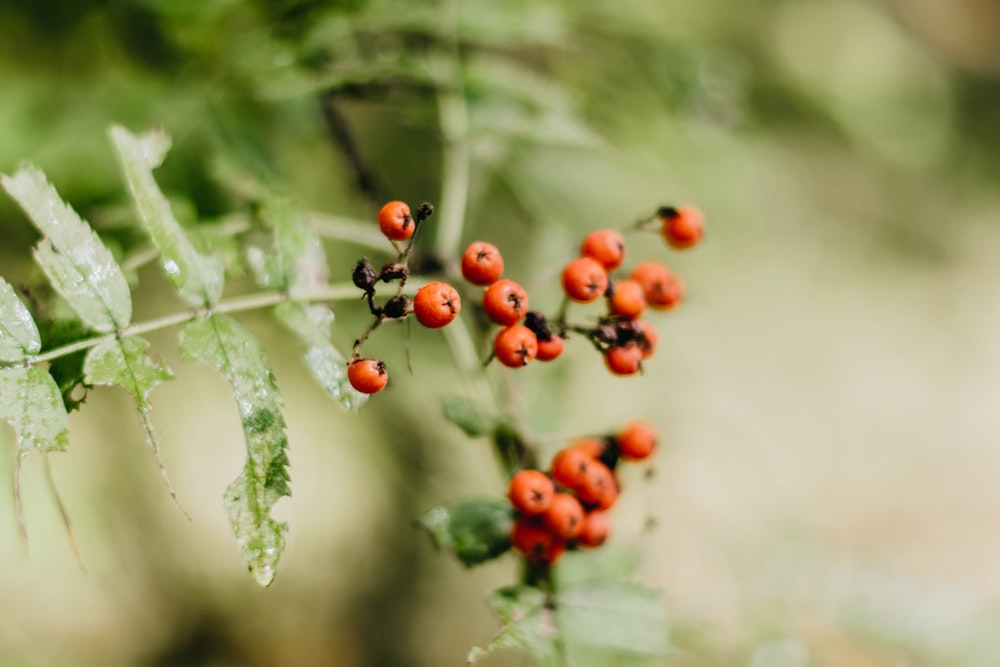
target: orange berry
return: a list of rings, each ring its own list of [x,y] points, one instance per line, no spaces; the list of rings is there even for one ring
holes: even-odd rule
[[[542,519],[547,528],[560,539],[570,539],[576,536],[582,528],[584,513],[583,507],[575,497],[567,493],[559,492],[554,495],[548,507],[542,515]]]
[[[461,262],[461,270],[464,278],[471,283],[482,286],[487,286],[497,281],[503,273],[504,263],[502,256],[496,246],[483,241],[475,241],[468,246],[463,254]]]
[[[606,449],[605,439],[588,437],[574,441],[571,447],[582,451],[590,457],[596,460],[600,458]]]
[[[639,316],[646,308],[646,301],[643,287],[638,281],[630,279],[624,279],[613,284],[613,292],[609,300],[611,313],[620,317],[628,319],[633,319]]]
[[[703,218],[701,213],[698,209],[688,206],[683,206],[678,208],[666,207],[660,210],[660,217],[662,224],[661,232],[666,242],[675,249],[686,249],[697,245],[703,237]]]
[[[596,260],[590,257],[581,257],[567,264],[562,273],[562,284],[565,294],[572,300],[583,303],[592,302],[604,294],[608,286],[608,277],[605,268]]]
[[[553,459],[551,466],[551,474],[557,483],[574,490],[579,486],[584,483],[589,467],[595,463],[596,459],[584,448],[570,446],[559,451]]]
[[[380,229],[385,236],[391,240],[400,241],[408,240],[413,234],[416,228],[409,206],[403,201],[392,201],[385,204],[380,210],[378,217],[378,222]]]
[[[486,289],[483,299],[483,307],[488,317],[494,322],[503,326],[509,326],[516,323],[526,316],[528,309],[528,295],[520,284],[512,280],[504,279],[494,283]]]
[[[350,362],[347,369],[349,382],[357,391],[367,394],[374,394],[385,388],[388,378],[385,364],[381,360],[373,359],[357,358]]]
[[[646,320],[634,320],[634,326],[636,333],[635,342],[642,351],[642,359],[645,360],[653,356],[657,347],[659,340],[659,335],[658,331],[653,324]]]
[[[641,369],[641,364],[643,357],[643,351],[637,343],[631,342],[623,346],[614,346],[609,348],[605,353],[605,360],[607,368],[613,373],[617,375],[632,375],[638,373]]]
[[[565,543],[546,528],[544,524],[536,517],[521,517],[514,521],[510,536],[513,546],[531,561],[537,563],[554,564],[565,550]]]
[[[644,459],[651,455],[655,449],[658,441],[658,435],[654,425],[644,421],[633,421],[624,427],[621,432],[617,434],[616,439],[622,457],[627,459],[638,460]]]
[[[458,292],[454,287],[445,283],[434,281],[425,285],[418,290],[413,301],[414,314],[422,326],[429,328],[439,328],[445,326],[455,319],[461,308],[461,300]]]
[[[588,547],[597,547],[603,544],[606,540],[610,533],[610,522],[606,512],[599,510],[595,510],[586,514],[584,518],[581,530],[576,537],[576,540],[580,545]]]
[[[665,266],[655,261],[640,262],[633,268],[630,277],[642,285],[646,300],[651,307],[659,309],[668,309],[678,304],[683,297],[684,283]]]
[[[613,473],[608,467],[599,461],[592,461],[588,466],[579,485],[574,488],[581,502],[605,510],[610,508],[618,498],[618,486]]]
[[[508,497],[514,508],[525,515],[537,515],[547,510],[555,494],[555,485],[549,477],[540,471],[524,469],[514,474],[510,481],[508,488]]]
[[[538,342],[534,333],[524,325],[513,325],[499,331],[494,340],[494,355],[503,365],[514,368],[525,366],[537,356],[538,350]]]
[[[538,346],[537,359],[540,361],[548,361],[553,360],[560,356],[564,349],[565,343],[564,339],[560,335],[552,334],[548,340],[538,339]]]
[[[581,255],[592,258],[601,264],[606,270],[611,271],[621,265],[625,255],[625,249],[624,238],[621,232],[611,229],[605,229],[592,232],[585,237],[581,247]]]

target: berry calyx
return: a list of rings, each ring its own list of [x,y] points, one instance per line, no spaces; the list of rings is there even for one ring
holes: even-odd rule
[[[542,519],[546,527],[557,537],[564,540],[573,538],[579,533],[583,526],[584,512],[582,505],[575,497],[567,493],[560,492],[554,495],[548,507],[542,515]]]
[[[661,231],[663,237],[670,246],[680,250],[690,248],[698,244],[703,237],[703,218],[701,213],[698,209],[688,206],[683,206],[678,208],[668,207],[660,208],[659,215],[662,224]]]
[[[539,515],[548,509],[555,494],[555,485],[549,477],[540,471],[527,469],[519,471],[513,475],[508,486],[508,498],[515,509],[527,516]]]
[[[610,522],[606,512],[599,510],[594,510],[585,515],[581,529],[575,538],[577,543],[586,547],[597,547],[603,544],[610,534]]]
[[[643,421],[634,421],[625,426],[616,436],[616,440],[621,456],[626,459],[641,460],[650,456],[655,450],[658,440],[658,434],[655,428],[650,423]]]
[[[648,261],[637,264],[633,269],[630,275],[631,279],[635,280],[642,286],[646,300],[651,307],[659,309],[668,309],[677,305],[683,297],[684,286],[682,281],[665,266],[656,261]]]
[[[603,229],[592,232],[585,237],[581,247],[581,255],[592,258],[598,262],[608,271],[614,270],[623,262],[625,254],[624,238],[621,232],[611,229]]]
[[[356,358],[349,363],[347,371],[350,384],[358,391],[365,394],[374,394],[385,388],[388,378],[385,364],[379,359]]]
[[[429,328],[440,328],[452,322],[461,310],[461,301],[458,291],[452,286],[442,282],[434,281],[425,285],[418,290],[413,301],[414,314],[422,326]]]
[[[399,201],[391,201],[382,206],[378,215],[378,223],[381,231],[388,239],[396,241],[404,241],[409,239],[416,229],[416,225],[411,215],[410,207],[405,202]]]
[[[605,353],[604,357],[607,368],[614,374],[624,376],[636,374],[641,370],[641,364],[643,357],[643,351],[637,343],[633,342],[623,345],[618,345],[610,347]]]
[[[591,302],[602,296],[607,289],[609,280],[604,266],[596,260],[590,257],[582,257],[572,261],[566,265],[562,273],[562,284],[565,294],[574,301],[585,303]]]
[[[490,320],[502,326],[510,326],[524,318],[528,312],[528,296],[526,290],[518,283],[512,280],[504,279],[496,282],[489,286],[483,296],[483,307]]]
[[[644,311],[647,305],[643,287],[638,281],[631,279],[624,279],[613,284],[613,292],[609,299],[609,306],[612,314],[626,319],[635,319]]]
[[[565,543],[546,528],[544,524],[536,517],[522,517],[515,520],[510,536],[513,546],[527,557],[529,561],[536,563],[554,564],[565,550]]]
[[[475,241],[468,246],[462,256],[461,269],[463,277],[471,283],[482,286],[488,286],[500,279],[504,269],[504,262],[502,256],[496,246],[483,241]]]
[[[494,355],[503,365],[514,368],[518,368],[526,365],[537,357],[538,349],[538,342],[534,332],[522,325],[513,325],[499,331],[494,340]]]

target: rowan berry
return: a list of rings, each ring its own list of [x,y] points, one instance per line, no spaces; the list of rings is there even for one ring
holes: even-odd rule
[[[378,216],[378,222],[380,229],[385,236],[391,240],[400,241],[408,240],[413,234],[416,228],[409,206],[403,201],[392,201],[385,204],[380,210]]]
[[[528,311],[528,294],[520,284],[512,280],[504,279],[494,283],[486,289],[483,299],[483,307],[489,319],[502,326],[510,326],[524,318]]]
[[[651,307],[659,309],[668,309],[678,304],[683,296],[684,286],[682,281],[665,266],[656,261],[648,261],[637,264],[630,273],[630,278],[637,281],[642,286],[646,300]]]
[[[604,266],[591,257],[582,257],[572,261],[566,265],[562,273],[562,285],[565,293],[570,299],[582,303],[592,302],[604,294],[608,286],[608,277]]]
[[[637,460],[645,459],[652,454],[656,447],[658,439],[657,431],[650,423],[643,421],[634,421],[625,426],[615,437],[622,457],[626,459]]]
[[[625,251],[624,237],[621,232],[611,229],[604,229],[592,232],[585,237],[581,247],[581,256],[591,257],[597,261],[608,271],[616,269],[624,261]]]
[[[659,335],[658,331],[653,324],[646,320],[635,320],[633,323],[635,331],[635,342],[642,351],[642,360],[652,357],[656,350],[659,340]]]
[[[565,550],[565,543],[550,531],[546,527],[537,517],[520,517],[515,521],[511,530],[510,538],[513,546],[531,561],[537,563],[554,564]]]
[[[618,498],[618,486],[613,473],[607,466],[598,461],[592,461],[588,466],[579,484],[574,488],[580,501],[587,505],[604,510],[609,509]]]
[[[639,316],[645,309],[647,305],[642,285],[638,281],[631,279],[625,279],[614,283],[612,295],[609,300],[611,314],[628,319],[633,319]]]
[[[542,520],[547,528],[560,539],[570,539],[576,536],[582,528],[584,516],[584,510],[578,499],[568,493],[560,492],[554,495],[548,507],[542,515]]]
[[[696,208],[688,206],[683,206],[678,208],[668,207],[660,208],[659,215],[662,225],[661,232],[666,242],[675,249],[686,249],[697,245],[703,236],[703,220],[701,212]]]
[[[597,547],[603,544],[606,540],[610,533],[610,522],[606,512],[599,510],[594,510],[586,514],[584,518],[581,530],[577,535],[575,539],[578,544],[588,547]]]
[[[355,265],[352,271],[352,280],[355,285],[367,292],[372,290],[374,285],[378,279],[378,275],[373,265],[366,258],[362,258]]]
[[[445,326],[455,319],[461,308],[461,300],[458,292],[454,287],[445,283],[434,281],[425,285],[418,290],[413,301],[414,314],[422,326],[429,328],[439,328]]]
[[[525,515],[537,515],[547,510],[551,503],[555,494],[555,485],[549,477],[540,471],[525,469],[514,474],[510,481],[508,488],[508,497],[514,508]]]
[[[491,285],[501,277],[504,269],[504,262],[502,256],[496,246],[483,241],[475,241],[468,246],[463,254],[461,262],[461,269],[463,277],[468,281],[476,285],[485,286]]]
[[[388,377],[385,364],[381,360],[375,359],[357,358],[350,362],[347,369],[349,382],[357,391],[367,394],[373,394],[382,390],[387,385]]]
[[[538,342],[534,332],[522,325],[513,325],[500,330],[494,340],[494,355],[503,365],[514,368],[525,366],[537,356],[538,350]]]
[[[538,339],[538,346],[537,359],[540,361],[550,361],[559,357],[562,353],[565,346],[565,342],[563,338],[556,334],[552,334],[548,340]]]
[[[582,450],[588,456],[596,460],[600,458],[605,452],[607,444],[603,438],[590,437],[578,439],[572,443],[571,448]]]
[[[641,369],[641,364],[643,357],[643,350],[636,342],[631,342],[625,345],[618,345],[608,348],[604,356],[605,362],[608,369],[613,373],[617,375],[632,375],[638,373]]]
[[[584,447],[571,446],[558,451],[551,464],[551,473],[556,482],[566,487],[574,490],[584,483],[589,467],[596,463],[596,458],[589,453]]]

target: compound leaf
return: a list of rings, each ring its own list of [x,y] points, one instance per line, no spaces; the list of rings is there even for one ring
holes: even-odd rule
[[[67,416],[58,387],[45,369],[36,366],[28,367],[19,366],[0,369],[0,418],[10,423],[17,433],[19,450],[26,453],[29,442],[42,451],[63,451],[68,443],[68,433]]]
[[[174,375],[163,361],[155,362],[144,353],[150,343],[137,336],[128,336],[123,338],[104,341],[89,351],[83,365],[85,381],[88,385],[120,385],[135,398],[147,439],[172,498],[177,499],[159,453],[159,439],[150,417],[152,406],[149,400],[149,394],[160,382],[174,379]]]
[[[30,312],[16,295],[14,289],[4,280],[0,277],[0,362],[21,362],[26,355],[38,353],[42,347],[39,332]]]
[[[131,303],[129,287],[122,270],[94,231],[59,195],[40,170],[29,165],[21,168],[11,177],[3,175],[0,179],[5,189],[18,203],[45,237],[35,250],[35,258],[58,293],[63,296],[87,325],[96,331],[107,333],[127,326],[131,318]]]
[[[473,566],[490,560],[506,552],[511,547],[510,534],[513,521],[513,512],[509,502],[503,499],[490,499],[471,500],[447,506],[436,507],[418,518],[419,525],[427,530],[436,546],[451,551],[465,566]]]
[[[221,299],[224,283],[223,265],[219,257],[202,255],[197,252],[174,215],[169,203],[156,182],[152,172],[161,164],[170,146],[170,138],[160,129],[139,136],[133,135],[123,127],[116,125],[110,128],[111,139],[117,151],[131,192],[144,227],[159,251],[166,274],[184,299],[194,306],[209,306]]]
[[[180,336],[181,350],[186,360],[208,363],[219,369],[231,385],[239,408],[247,446],[247,460],[241,475],[227,487],[224,498],[231,525],[246,564],[258,583],[265,586],[271,583],[285,542],[284,535],[288,525],[275,521],[270,515],[270,510],[280,497],[290,495],[287,470],[287,440],[280,396],[262,349],[255,337],[235,320],[222,314],[192,322],[185,327]]]
[[[306,347],[304,359],[310,372],[331,397],[337,400],[343,408],[349,411],[357,411],[368,400],[368,396],[357,391],[349,383],[346,370],[347,364],[346,359],[332,343],[330,336],[330,327],[334,319],[334,314],[328,307],[321,305],[308,305],[291,302],[285,302],[277,306],[274,312],[279,321],[301,341]]]
[[[536,657],[543,657],[554,652],[558,636],[555,614],[544,592],[532,586],[515,586],[498,589],[490,595],[488,602],[502,622],[501,629],[490,643],[483,647],[472,647],[467,656],[467,662],[471,664],[483,657],[502,649],[511,648],[520,648],[528,651]]]

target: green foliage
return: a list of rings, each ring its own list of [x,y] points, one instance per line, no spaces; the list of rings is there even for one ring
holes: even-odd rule
[[[241,475],[226,488],[225,501],[231,524],[245,562],[253,575],[261,585],[269,585],[273,580],[277,563],[284,547],[286,524],[276,522],[270,515],[271,508],[281,497],[290,495],[287,470],[287,441],[281,401],[273,376],[258,342],[245,328],[233,319],[223,315],[215,315],[189,323],[181,332],[180,341],[182,353],[187,360],[207,363],[219,369],[231,385],[238,404],[247,446],[247,461]]]
[[[48,372],[37,366],[27,367],[17,366],[0,369],[0,417],[12,425],[18,435],[19,452],[25,453],[29,443],[33,443],[40,451],[63,451],[68,443],[68,432],[67,417],[58,388]]]
[[[513,519],[513,512],[509,502],[501,498],[471,500],[447,506],[435,507],[417,519],[419,525],[428,531],[436,547],[452,552],[466,566],[478,565],[499,556],[511,548],[510,535]]]
[[[20,362],[28,355],[37,353],[41,348],[41,342],[39,332],[29,311],[17,297],[12,287],[0,277],[0,362]]]
[[[447,396],[442,399],[443,413],[446,419],[459,427],[470,437],[478,437],[492,435],[501,427],[501,420],[496,416],[472,400],[457,396]]]

